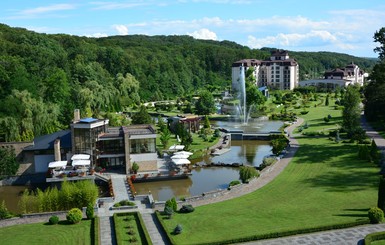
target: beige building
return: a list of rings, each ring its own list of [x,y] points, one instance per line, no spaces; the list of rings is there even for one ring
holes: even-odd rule
[[[288,52],[283,50],[277,50],[272,52],[270,58],[266,60],[248,59],[241,60],[233,63],[232,68],[232,87],[233,91],[238,91],[240,86],[240,67],[244,66],[246,70],[253,68],[253,75],[255,79],[255,84],[259,87],[265,87],[278,89],[283,90],[291,90],[298,86],[299,76],[299,66],[296,60],[289,57]]]

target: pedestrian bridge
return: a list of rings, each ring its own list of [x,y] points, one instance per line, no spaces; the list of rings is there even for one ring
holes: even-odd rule
[[[222,131],[226,133],[231,135],[231,140],[270,140],[272,135],[281,135],[282,133],[281,131],[277,131],[261,132],[250,132],[248,131],[246,132],[242,130],[236,130],[222,129]]]

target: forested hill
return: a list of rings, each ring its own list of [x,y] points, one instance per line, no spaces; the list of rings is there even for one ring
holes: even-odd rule
[[[0,24],[0,131],[0,140],[27,140],[37,136],[55,131],[68,125],[74,108],[79,108],[84,116],[96,115],[101,111],[116,111],[141,101],[158,100],[183,96],[196,93],[200,89],[205,88],[211,91],[223,89],[231,84],[231,64],[235,61],[246,58],[266,59],[270,55],[269,49],[256,50],[227,41],[212,41],[196,40],[188,36],[145,36],[141,35],[108,37],[98,39],[60,34],[54,35],[41,34],[19,28],[12,28],[6,25]],[[345,65],[353,61],[367,71],[374,65],[374,60],[333,53],[289,52],[290,56],[297,59],[300,65],[300,74],[303,79],[307,73],[311,77],[327,69]]]

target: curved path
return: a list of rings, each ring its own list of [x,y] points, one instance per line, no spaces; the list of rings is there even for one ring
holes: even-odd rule
[[[270,182],[283,171],[283,170],[290,162],[297,151],[299,147],[298,141],[292,137],[294,129],[298,126],[302,124],[304,120],[302,118],[298,118],[296,122],[286,128],[290,141],[290,147],[286,155],[278,162],[271,166],[266,168],[261,172],[260,177],[252,180],[247,184],[242,184],[242,186],[238,188],[235,188],[229,191],[225,191],[224,193],[214,197],[203,198],[199,200],[186,201],[190,204],[194,206],[199,206],[223,201],[239,197],[252,192],[264,186]]]

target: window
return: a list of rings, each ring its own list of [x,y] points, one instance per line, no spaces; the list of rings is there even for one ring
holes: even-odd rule
[[[151,139],[135,139],[131,140],[130,145],[130,152],[131,154],[150,153],[155,153],[156,151],[155,143],[155,139]]]

